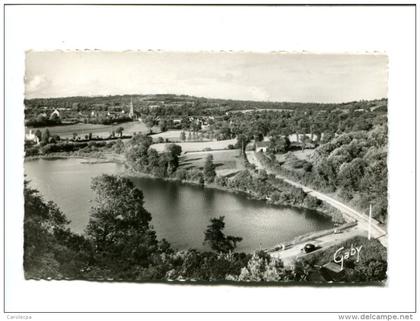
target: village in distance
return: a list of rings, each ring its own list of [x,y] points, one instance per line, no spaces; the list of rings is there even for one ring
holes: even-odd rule
[[[200,282],[291,282],[300,284],[355,283],[384,284],[387,278],[387,98],[339,103],[297,103],[205,98],[185,95],[160,94],[146,95],[122,95],[25,99],[25,183],[24,270],[26,279],[70,279],[84,280]]]

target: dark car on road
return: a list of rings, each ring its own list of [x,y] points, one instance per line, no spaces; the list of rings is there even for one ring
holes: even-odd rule
[[[311,243],[307,243],[307,245],[306,243],[303,249],[305,253],[309,253],[315,251],[317,249],[317,245],[316,247],[315,245]]]

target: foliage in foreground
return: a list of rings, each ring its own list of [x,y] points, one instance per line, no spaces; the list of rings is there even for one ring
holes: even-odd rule
[[[210,219],[211,224],[209,225],[204,233],[205,235],[204,243],[208,243],[212,249],[218,252],[223,253],[228,253],[232,251],[236,248],[236,243],[242,241],[241,237],[230,236],[225,236],[223,232],[225,225],[223,216],[218,218],[214,218]]]
[[[344,261],[345,273],[344,281],[349,282],[375,282],[385,280],[387,277],[387,253],[385,248],[381,245],[379,241],[374,239],[370,240],[364,237],[358,236],[331,247],[322,252],[315,252],[312,254],[305,257],[302,261],[303,264],[309,267],[321,266],[329,262],[337,250],[341,248],[348,249],[355,245],[359,247],[362,246],[361,253],[359,261],[353,256]]]

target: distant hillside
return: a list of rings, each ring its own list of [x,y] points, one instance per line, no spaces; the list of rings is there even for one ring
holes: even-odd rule
[[[330,110],[338,108],[343,109],[359,109],[376,108],[387,105],[387,99],[351,102],[336,104],[310,103],[280,102],[252,101],[197,97],[184,95],[162,94],[156,94],[154,95],[118,95],[106,96],[84,97],[79,96],[73,97],[45,98],[25,99],[24,103],[27,110],[40,109],[50,109],[59,108],[64,109],[93,110],[127,106],[132,102],[136,109],[149,107],[153,108],[166,107],[194,107],[199,110],[216,109],[222,109],[223,111],[238,110],[269,109],[289,109],[293,110],[298,109],[316,108],[321,109]]]

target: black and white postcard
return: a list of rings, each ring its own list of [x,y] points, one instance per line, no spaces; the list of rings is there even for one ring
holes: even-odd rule
[[[414,312],[416,283],[415,148],[415,6],[273,5],[109,4],[6,5],[4,94],[5,172],[5,311],[25,319],[37,312],[286,312],[301,313],[334,312],[331,317],[346,313],[392,312]]]

